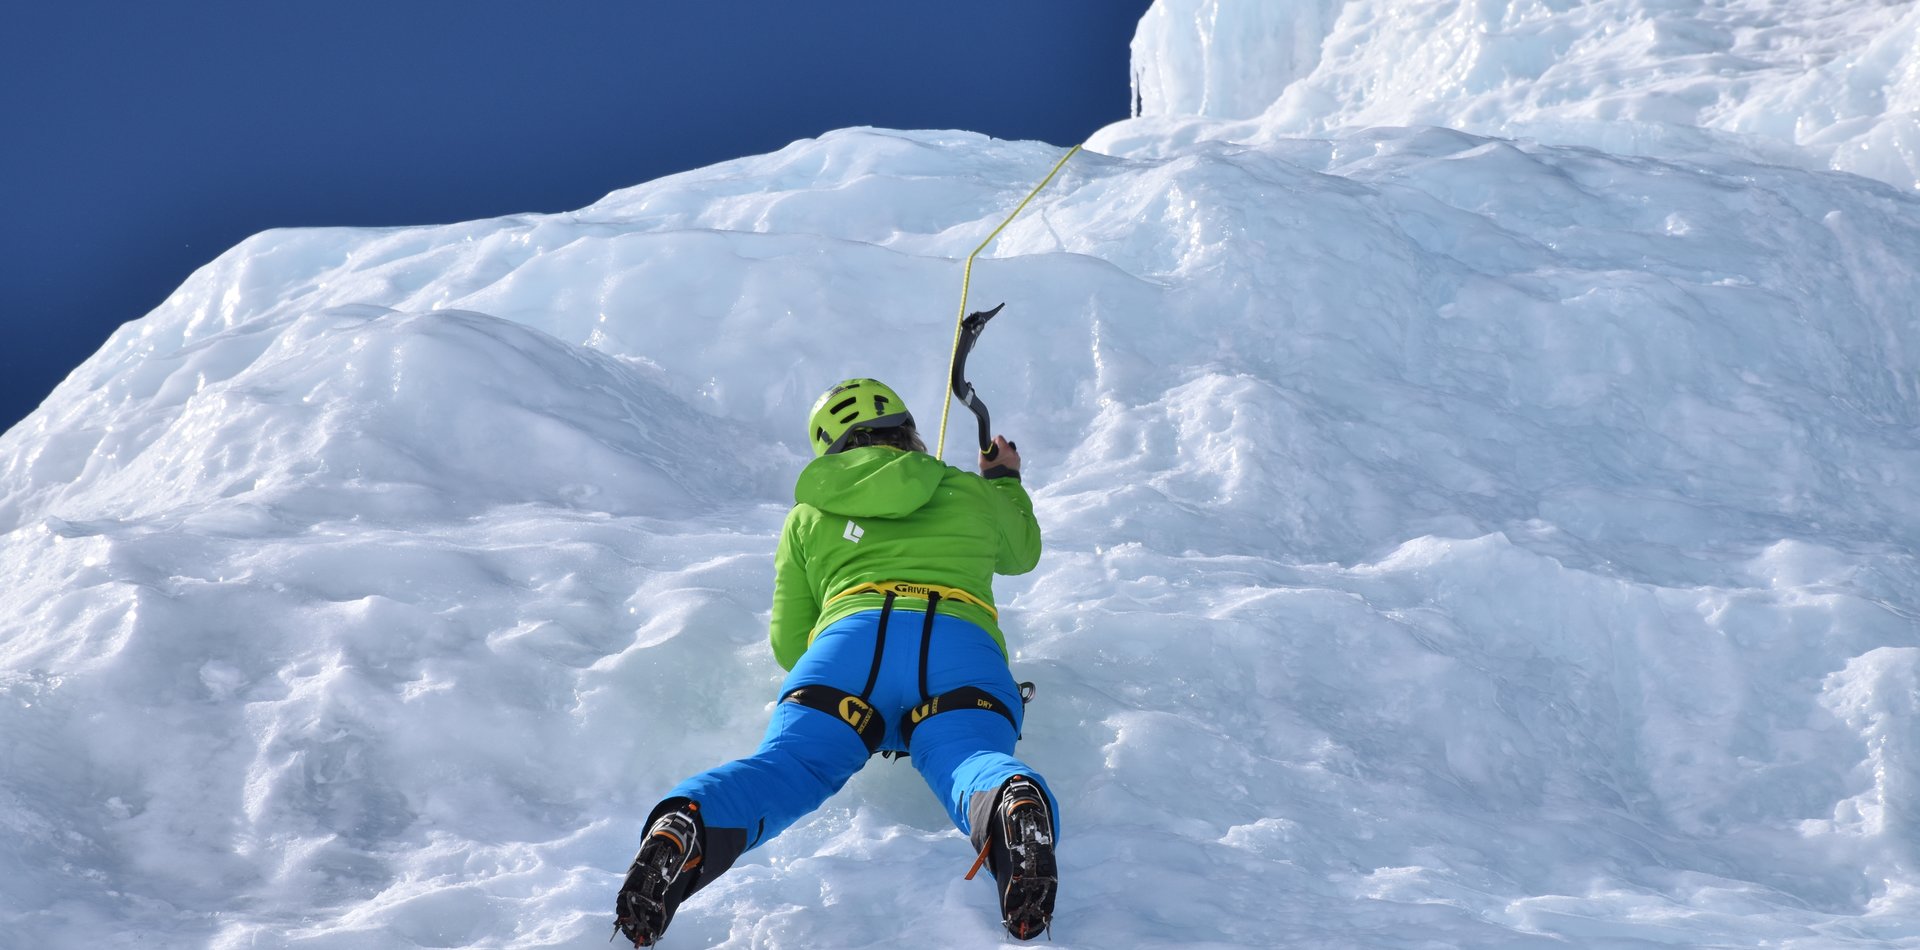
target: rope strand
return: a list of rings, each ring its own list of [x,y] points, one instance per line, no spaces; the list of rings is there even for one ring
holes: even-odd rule
[[[946,383],[947,397],[944,401],[939,434],[935,454],[936,458],[942,457],[949,413],[953,399],[952,376],[954,362],[957,358],[963,321],[966,315],[971,272],[975,257],[988,246],[1057,174],[1069,159],[1081,149],[1083,145],[1076,145],[1062,156],[1045,177],[993,231],[968,255],[963,273],[963,285]]]

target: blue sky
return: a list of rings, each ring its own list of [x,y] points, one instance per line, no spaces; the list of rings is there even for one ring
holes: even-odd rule
[[[760,0],[502,2],[109,2],[105,0],[29,0],[0,14],[0,178],[9,224],[0,230],[0,309],[9,332],[0,353],[0,429],[14,425],[119,325],[144,315],[194,270],[249,234],[279,226],[424,224],[580,207],[615,189],[849,126],[962,129],[1068,145],[1129,112],[1128,43],[1150,0],[975,0],[969,3]]]

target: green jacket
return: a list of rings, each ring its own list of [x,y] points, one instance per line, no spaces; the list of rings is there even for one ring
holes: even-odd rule
[[[1016,477],[989,479],[950,466],[928,454],[870,445],[816,458],[801,472],[795,487],[796,504],[785,521],[775,560],[776,576],[769,637],[777,662],[790,671],[818,631],[850,614],[882,607],[881,593],[838,594],[865,583],[893,581],[955,587],[991,606],[993,574],[1022,574],[1037,566],[1042,544],[1030,497]],[[990,611],[973,603],[943,598],[938,611],[972,622],[988,631],[1006,652],[1004,636]],[[925,610],[922,602],[908,598],[900,606]]]

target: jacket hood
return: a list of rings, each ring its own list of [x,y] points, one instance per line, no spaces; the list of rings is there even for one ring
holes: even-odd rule
[[[933,495],[949,466],[927,454],[871,445],[820,457],[806,465],[795,484],[795,500],[834,514],[856,517],[900,518],[921,508]]]

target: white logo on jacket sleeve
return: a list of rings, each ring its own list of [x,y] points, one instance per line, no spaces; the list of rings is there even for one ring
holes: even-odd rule
[[[859,542],[864,534],[864,530],[853,521],[849,520],[843,533],[843,537],[847,540],[855,543]]]

